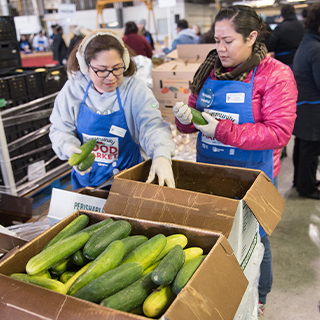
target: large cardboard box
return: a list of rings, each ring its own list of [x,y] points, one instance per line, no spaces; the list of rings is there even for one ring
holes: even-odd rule
[[[196,45],[177,45],[177,59],[163,64],[157,67],[152,70],[153,90],[155,96],[159,103],[159,107],[162,113],[164,120],[174,123],[174,117],[172,109],[176,102],[182,101],[187,104],[190,93],[189,88],[195,73],[210,51],[215,48],[215,44],[198,44]]]
[[[13,235],[5,233],[2,232],[1,227],[0,229],[0,261],[4,261],[4,259],[6,259],[22,246],[28,242],[28,241],[25,240],[17,237]]]
[[[122,219],[129,221],[132,226],[132,234],[144,234],[149,238],[159,233],[166,235],[182,233],[188,237],[188,246],[201,246],[207,256],[183,290],[179,294],[164,315],[163,319],[176,320],[232,320],[237,310],[248,283],[234,255],[231,247],[226,239],[222,234],[201,229],[138,219],[108,214],[104,214],[85,211],[77,211],[62,220],[17,251],[0,265],[0,296],[1,302],[0,319],[13,320],[19,319],[28,320],[49,319],[72,320],[109,320],[146,319],[145,317],[118,311],[45,289],[13,279],[7,276],[16,272],[24,272],[27,261],[33,256],[41,251],[45,244],[51,239],[64,227],[80,214],[87,214],[90,218],[90,224],[111,217],[115,220]]]
[[[240,168],[207,164],[176,160],[171,161],[176,185],[175,189],[159,186],[156,180],[155,184],[148,184],[144,183],[147,179],[151,165],[151,159],[118,174],[115,178],[106,203],[104,207],[105,211],[114,214],[137,218],[211,230],[221,233],[228,239],[241,266],[244,271],[255,247],[259,240],[259,222],[269,236],[280,221],[284,207],[284,200],[270,180],[262,171],[258,170]]]

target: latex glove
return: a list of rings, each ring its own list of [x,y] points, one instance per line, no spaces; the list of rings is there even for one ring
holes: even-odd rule
[[[70,146],[67,151],[67,156],[70,158],[74,153],[81,154],[82,150],[79,148],[74,146]],[[85,174],[90,172],[92,168],[93,167],[91,167],[84,171],[79,171],[77,167],[77,165],[76,165],[74,166],[73,167],[76,172],[77,172],[81,175],[85,175]]]
[[[204,119],[209,123],[205,125],[198,125],[194,123],[194,126],[205,135],[210,137],[214,137],[215,135],[216,128],[219,122],[219,121],[212,117],[212,116],[205,112],[202,112],[202,115]]]
[[[152,163],[148,178],[146,182],[146,183],[150,183],[155,179],[155,175],[159,176],[158,177],[158,181],[160,186],[164,186],[164,182],[168,187],[175,188],[175,183],[171,164],[169,160],[167,158],[163,157],[156,157],[152,162]]]
[[[192,117],[191,111],[189,107],[182,102],[176,102],[176,103],[173,109],[173,112],[175,116],[179,121],[181,123],[185,125],[187,125],[191,123]]]

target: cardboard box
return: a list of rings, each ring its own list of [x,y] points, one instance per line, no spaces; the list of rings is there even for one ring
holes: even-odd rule
[[[11,255],[17,250],[29,241],[25,240],[9,234],[7,234],[0,232],[0,260],[1,262],[8,258]]]
[[[74,191],[70,191],[61,189],[53,188],[50,203],[50,205],[47,216],[49,220],[51,226],[66,217],[72,212],[79,210],[86,210],[99,212],[103,212],[103,207],[110,191],[99,189],[93,192],[94,188],[90,187],[86,187]]]
[[[117,175],[114,180],[104,210],[109,213],[137,218],[211,230],[221,233],[228,239],[241,266],[244,270],[259,239],[259,222],[269,236],[280,221],[284,207],[284,200],[270,180],[262,171],[249,169],[173,160],[172,165],[176,185],[175,189],[159,186],[156,180],[155,184],[148,184],[144,183],[147,179],[151,165],[150,159]]]
[[[183,233],[189,238],[188,246],[201,246],[207,256],[183,290],[179,294],[164,315],[164,319],[175,320],[222,320],[232,320],[239,305],[248,283],[240,267],[226,238],[221,234],[209,231],[177,225],[116,216],[85,211],[78,211],[70,215],[18,250],[10,257],[0,264],[0,295],[1,299],[0,318],[9,320],[14,319],[34,320],[38,319],[85,320],[108,320],[147,319],[144,317],[118,311],[45,289],[13,279],[7,276],[16,272],[24,272],[26,263],[31,257],[40,252],[45,244],[64,227],[80,214],[87,214],[90,218],[90,224],[107,218],[122,219],[129,221],[132,226],[132,234],[144,234],[149,238],[161,232],[166,236],[176,233]]]
[[[152,70],[153,88],[153,92],[159,103],[159,106],[163,116],[164,120],[174,123],[174,117],[172,109],[176,102],[182,101],[187,104],[190,93],[189,88],[195,73],[201,64],[205,59],[208,53],[215,48],[215,44],[198,44],[196,45],[178,45],[174,55],[178,58],[163,64],[157,67]]]

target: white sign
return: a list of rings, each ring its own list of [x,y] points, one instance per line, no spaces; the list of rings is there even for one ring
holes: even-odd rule
[[[60,17],[69,18],[73,18],[75,16],[76,8],[76,4],[59,4],[58,9],[58,13]]]
[[[50,225],[52,225],[63,219],[74,212],[78,210],[86,210],[100,212],[104,212],[103,207],[106,203],[106,199],[96,197],[82,194],[75,192],[59,189],[53,188],[52,193],[48,215]]]
[[[173,7],[176,6],[176,0],[158,0],[158,7],[161,8]]]

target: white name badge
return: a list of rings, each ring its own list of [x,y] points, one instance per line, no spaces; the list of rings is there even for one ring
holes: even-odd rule
[[[112,134],[113,134],[122,138],[125,136],[127,130],[116,126],[114,125],[112,125],[109,132]]]
[[[245,93],[227,93],[226,96],[226,103],[244,103],[245,101]]]

